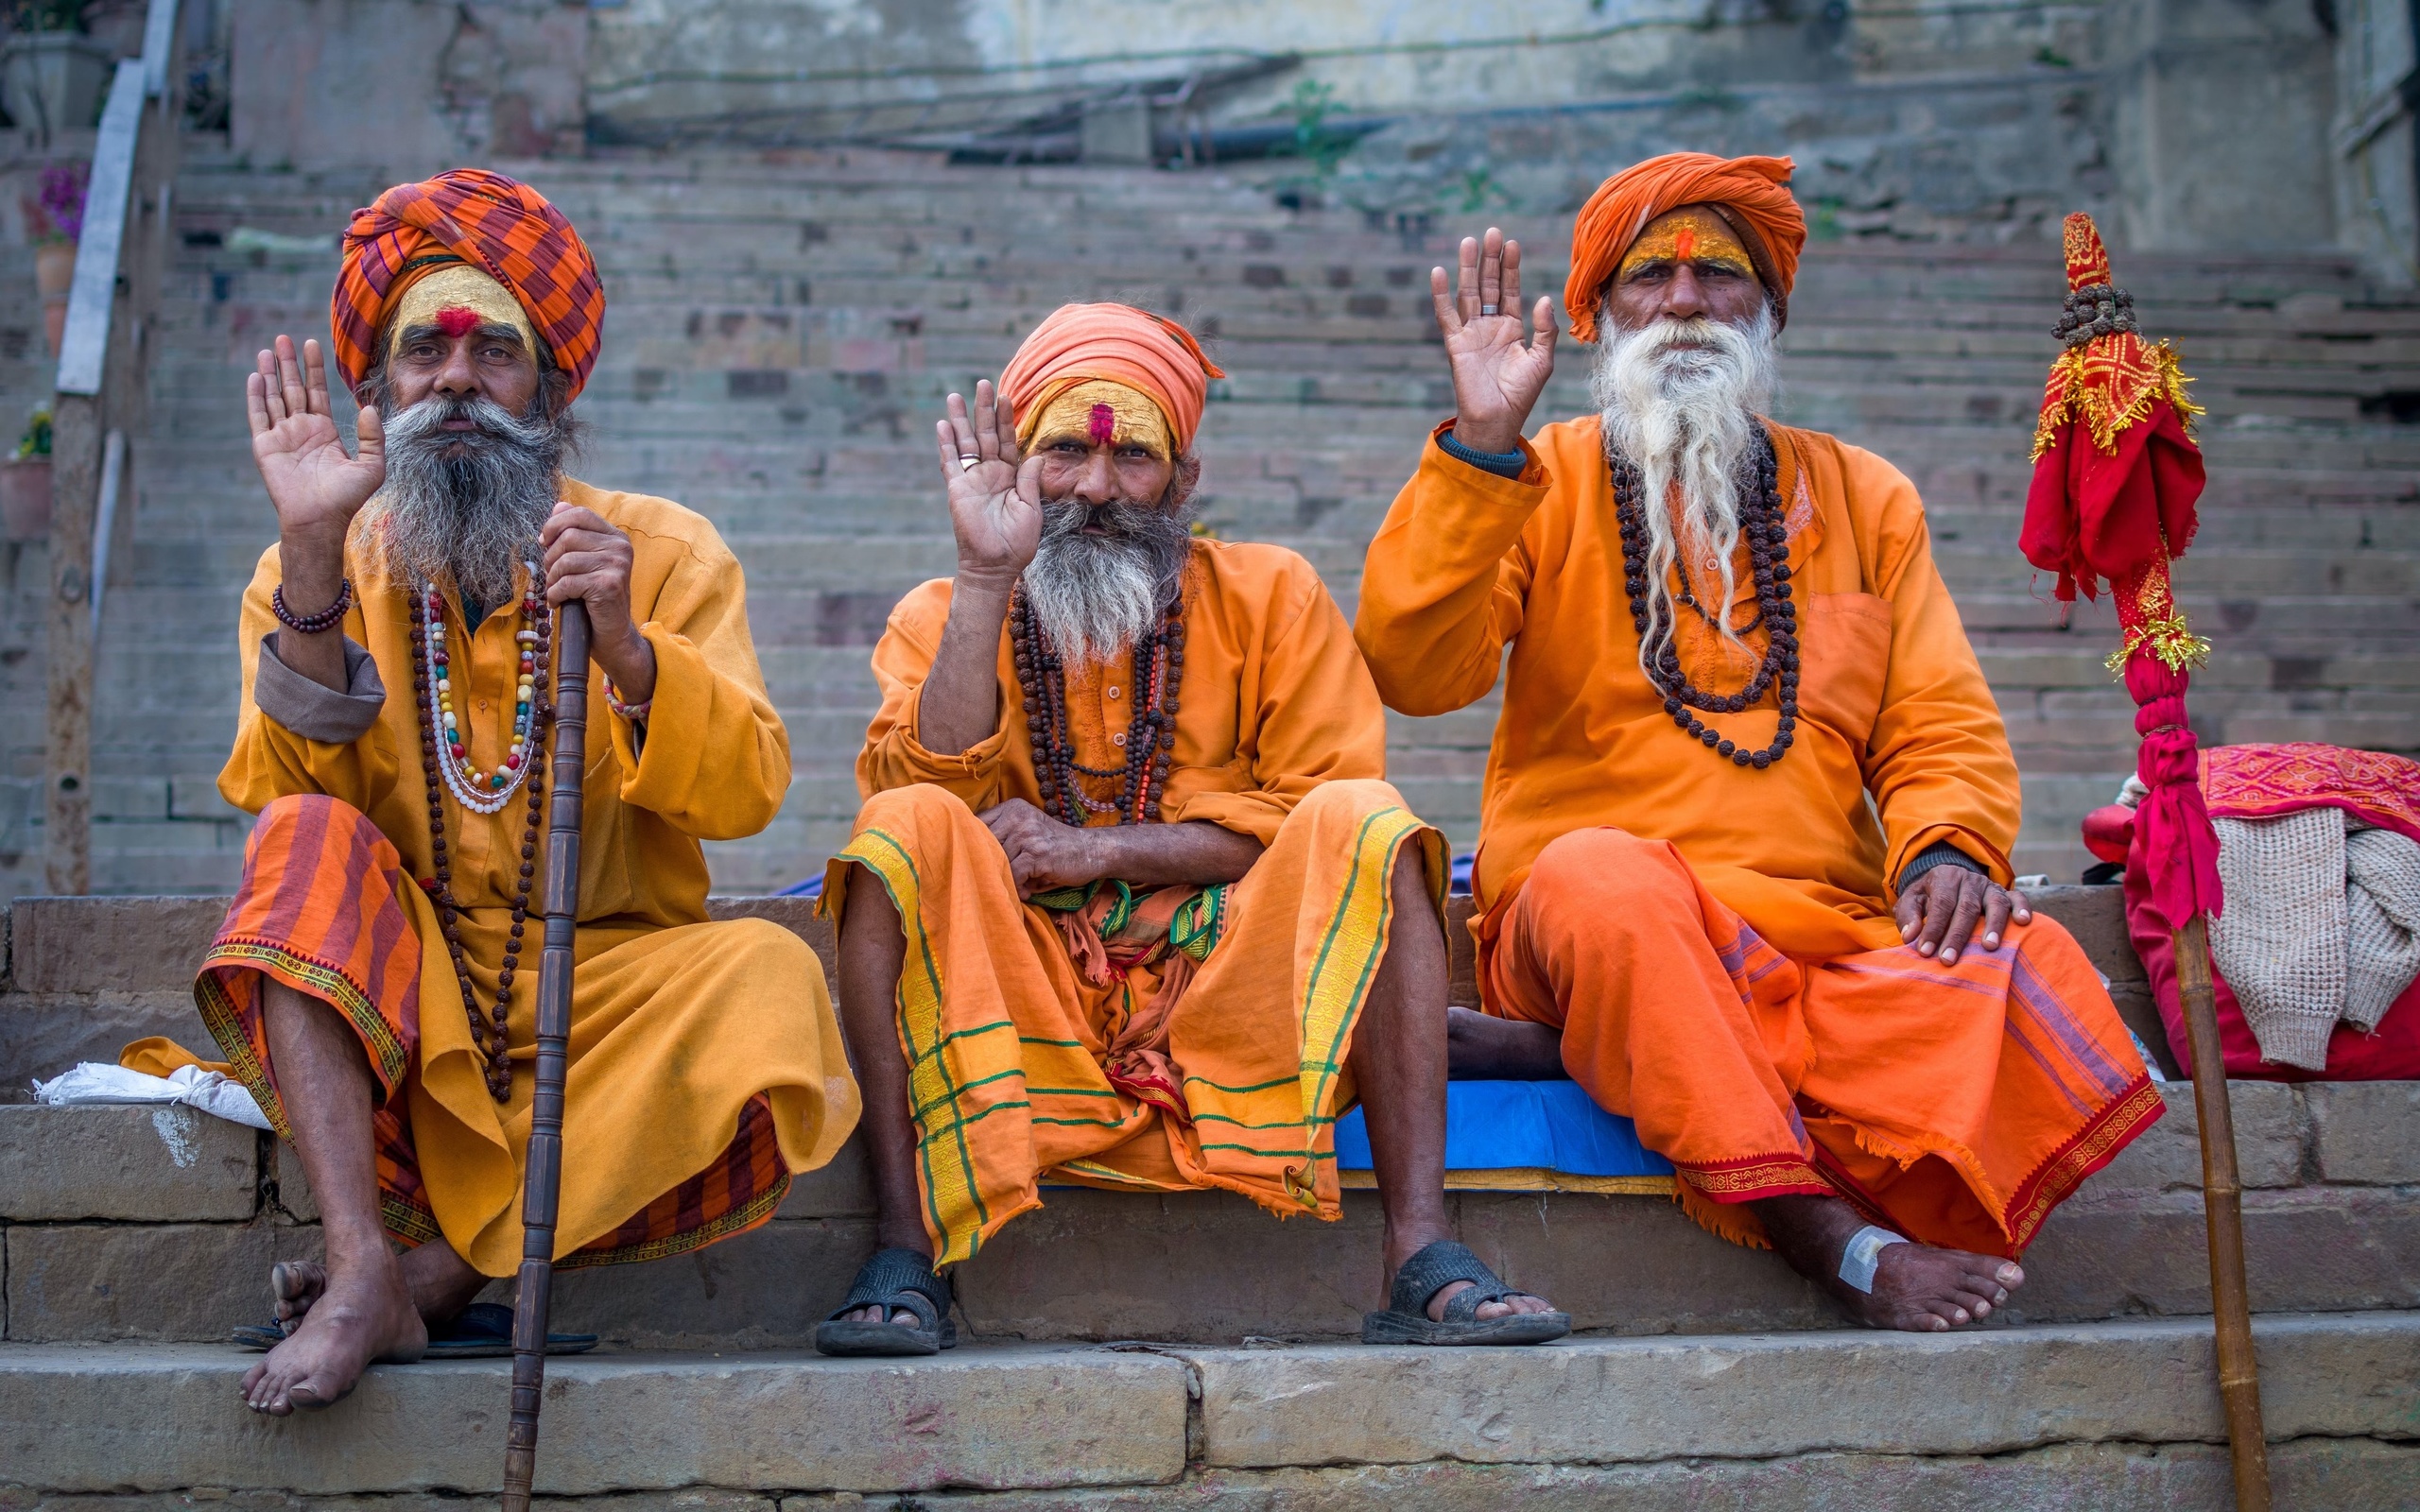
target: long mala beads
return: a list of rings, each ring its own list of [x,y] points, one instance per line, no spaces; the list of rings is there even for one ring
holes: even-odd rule
[[[1138,640],[1132,651],[1133,713],[1122,740],[1126,763],[1119,768],[1093,768],[1076,763],[1066,717],[1064,671],[1021,590],[1012,598],[1010,618],[1013,659],[1020,685],[1043,809],[1071,826],[1082,827],[1092,815],[1115,814],[1118,824],[1157,822],[1174,743],[1184,661],[1184,631],[1181,599],[1167,610],[1154,632]],[[1116,799],[1106,801],[1093,798],[1082,786],[1083,778],[1119,781]]]
[[[544,742],[555,710],[547,696],[551,621],[537,595],[538,576],[533,566],[522,604],[512,747],[495,774],[483,774],[467,763],[467,745],[451,704],[450,653],[446,651],[442,596],[427,585],[407,593],[414,642],[414,692],[420,721],[434,877],[422,885],[430,894],[453,962],[475,1048],[481,1057],[488,1091],[499,1104],[510,1096],[507,1024],[535,876],[538,841],[543,828]],[[491,816],[503,810],[516,790],[527,790],[527,810],[509,933],[492,1012],[484,1016],[477,1004],[458,926],[461,908],[453,891],[444,811],[447,788],[468,811]]]
[[[1758,610],[1748,629],[1768,628],[1768,645],[1747,685],[1737,693],[1719,694],[1696,688],[1681,668],[1672,626],[1647,659],[1648,675],[1676,726],[1734,765],[1761,770],[1779,761],[1794,741],[1800,672],[1796,612],[1790,589],[1786,516],[1779,495],[1777,466],[1769,437],[1764,437],[1754,457],[1754,485],[1741,490],[1741,537],[1748,542]],[[1617,455],[1611,457],[1616,513],[1624,561],[1624,584],[1636,634],[1645,645],[1650,634],[1647,530],[1644,522],[1643,481],[1634,463]],[[1780,713],[1774,739],[1761,751],[1739,747],[1691,712],[1737,713],[1750,708],[1777,687]],[[1720,621],[1691,594],[1685,562],[1678,600],[1719,627]]]

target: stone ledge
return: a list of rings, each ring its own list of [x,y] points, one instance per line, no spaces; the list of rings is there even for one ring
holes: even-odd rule
[[[1530,1505],[1769,1507],[1919,1504],[1887,1493],[1962,1484],[1958,1499],[1919,1503],[1964,1509],[2192,1504],[2223,1481],[2222,1435],[2206,1319],[1924,1336],[1871,1333],[1566,1343],[1531,1350],[1329,1348],[1235,1350],[966,1348],[931,1361],[830,1361],[807,1355],[596,1356],[551,1361],[538,1487],[544,1496],[613,1496],[597,1512],[767,1512],[745,1493],[951,1491],[939,1503],[1009,1512],[1177,1506],[1234,1512],[1383,1504],[1424,1512]],[[0,1347],[0,1453],[7,1512],[74,1493],[95,1512],[172,1512],[130,1493],[233,1487],[242,1504],[299,1508],[304,1497],[394,1494],[491,1494],[497,1484],[509,1361],[373,1367],[354,1396],[324,1413],[281,1420],[253,1418],[236,1397],[247,1357],[229,1349]],[[2256,1325],[2267,1418],[2289,1487],[2412,1486],[2420,1450],[2377,1440],[2409,1437],[2420,1390],[2409,1368],[2420,1318],[2402,1314],[2261,1319]],[[2183,1502],[2143,1499],[2168,1444],[2190,1470]],[[2294,1498],[2285,1505],[2396,1504]],[[1986,1497],[1995,1483],[2025,1499]]]
[[[1827,1450],[1914,1454],[1996,1453],[2061,1442],[2213,1440],[2224,1437],[2208,1323],[2113,1322],[1940,1335],[1852,1332],[1683,1340],[1574,1341],[1535,1351],[1310,1347],[1297,1349],[1186,1351],[1201,1377],[1204,1464],[1236,1469],[1333,1464],[1623,1462],[1696,1456],[1767,1457]],[[2256,1319],[2266,1427],[2277,1436],[2406,1435],[2420,1407],[2420,1383],[2410,1366],[2420,1346],[2420,1316],[2400,1313]]]
[[[594,1356],[549,1361],[537,1489],[551,1496],[716,1486],[743,1489],[890,1491],[946,1486],[994,1488],[1168,1482],[1184,1470],[1189,1372],[1181,1362],[1150,1354],[1023,1348],[963,1349],[929,1361],[842,1361],[793,1355]],[[351,1397],[321,1413],[271,1420],[244,1409],[237,1387],[252,1357],[224,1347],[156,1347],[144,1349],[0,1346],[0,1464],[10,1482],[56,1492],[168,1491],[199,1486],[274,1486],[304,1494],[450,1491],[493,1494],[501,1469],[511,1362],[497,1360],[372,1367]]]
[[[2389,1185],[2420,1185],[2420,1082],[2372,1082],[2368,1083],[2307,1083],[2300,1089],[2309,1107],[2318,1172],[2325,1181]]]
[[[182,1106],[52,1108],[30,1105],[0,1105],[0,1215],[11,1221],[114,1220],[249,1220],[256,1208],[259,1167],[258,1138],[253,1130]]]
[[[1165,1485],[1002,1491],[925,1491],[900,1504],[910,1512],[1336,1512],[1382,1506],[1392,1512],[1842,1512],[1846,1508],[1922,1508],[1926,1512],[2158,1512],[2231,1506],[2230,1459],[2222,1445],[2105,1442],[2054,1447],[1987,1457],[1819,1453],[1758,1460],[1676,1459],[1631,1466],[1422,1464],[1238,1471],[1191,1467],[1180,1482]],[[2276,1512],[2326,1512],[2420,1503],[2420,1443],[2313,1437],[2270,1443],[2269,1457]],[[255,1488],[139,1495],[54,1495],[0,1484],[0,1512],[192,1512],[202,1503],[232,1512],[366,1512],[362,1502]],[[855,1492],[768,1494],[693,1487],[676,1491],[535,1499],[540,1512],[871,1512],[889,1506]],[[374,1512],[463,1512],[462,1499],[432,1492],[381,1497]]]

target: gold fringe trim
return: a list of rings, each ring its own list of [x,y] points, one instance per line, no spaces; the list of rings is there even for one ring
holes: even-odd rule
[[[2212,651],[2211,642],[2190,631],[2185,617],[2180,613],[2146,622],[2128,630],[2120,647],[2107,658],[2104,664],[2114,676],[2121,676],[2126,663],[2137,650],[2145,649],[2172,671],[2197,670],[2206,665]]]
[[[2120,433],[2148,417],[2154,401],[2165,399],[2175,410],[2189,436],[2195,419],[2206,413],[2186,392],[2192,380],[2182,372],[2177,352],[2165,341],[2151,346],[2131,333],[2120,333],[2064,352],[2051,366],[2030,457],[2035,463],[2055,443],[2057,428],[2071,419],[2083,421],[2098,450],[2114,455]]]

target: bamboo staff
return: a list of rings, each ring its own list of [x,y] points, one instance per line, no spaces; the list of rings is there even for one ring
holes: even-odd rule
[[[2188,423],[2198,414],[2173,350],[2143,339],[2131,296],[2115,286],[2106,249],[2089,215],[2075,214],[2065,222],[2063,243],[2069,292],[2054,333],[2066,350],[2051,366],[2032,449],[2035,468],[2018,544],[2036,568],[2058,574],[2057,596],[2064,604],[2109,583],[2124,639],[2110,662],[2137,706],[2137,775],[2147,791],[2134,816],[2128,868],[2144,885],[2143,903],[2169,931],[2182,1009],[2187,1024],[2201,1143],[2220,1388],[2229,1432],[2238,1512],[2269,1512],[2271,1502],[2245,1275],[2239,1189],[2227,1085],[2215,1012],[2206,921],[2224,905],[2216,838],[2199,786],[2198,743],[2186,715],[2191,669],[2205,663],[2209,644],[2192,632],[2173,596],[2169,563],[2190,545],[2206,472]]]
[[[2240,1190],[2229,1097],[2215,1008],[2206,920],[2198,915],[2171,935],[2180,999],[2188,1035],[2204,1170],[2204,1194],[2214,1310],[2219,1385],[2228,1428],[2238,1512],[2269,1512],[2271,1500],[2264,1429],[2249,1310],[2241,1221]]]
[[[556,644],[557,677],[553,776],[545,875],[544,943],[537,997],[535,1080],[524,1200],[525,1245],[514,1310],[512,1387],[502,1503],[505,1512],[527,1512],[532,1488],[549,1321],[552,1263],[562,1165],[562,1140],[579,875],[590,625],[584,603],[574,598],[562,606]]]

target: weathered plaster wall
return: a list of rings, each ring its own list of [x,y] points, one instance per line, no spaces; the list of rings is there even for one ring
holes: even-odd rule
[[[233,146],[258,165],[306,168],[367,164],[408,164],[584,150],[585,127],[582,98],[590,21],[586,7],[530,0],[441,3],[438,0],[237,0],[232,35],[230,130]]]

